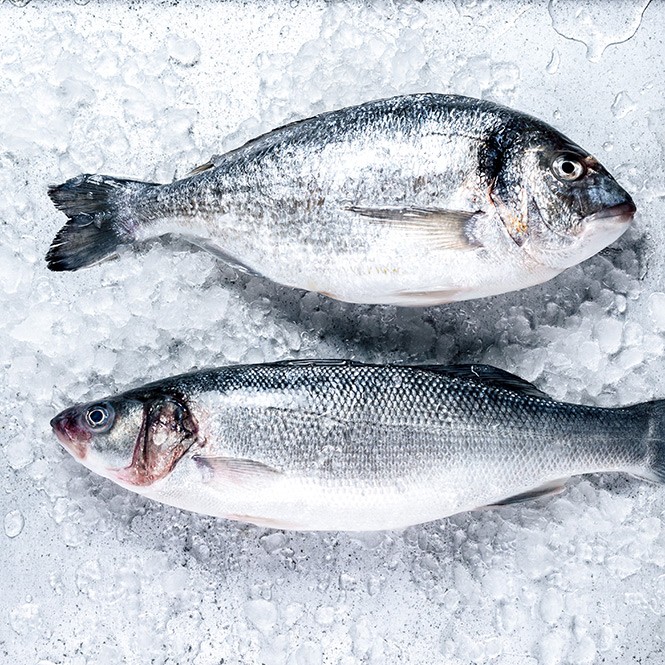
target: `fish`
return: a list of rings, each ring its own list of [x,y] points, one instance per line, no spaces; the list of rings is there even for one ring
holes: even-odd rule
[[[52,419],[51,425],[62,446],[83,466],[142,496],[185,510],[276,529],[308,531],[370,531],[400,529],[483,507],[513,504],[562,492],[568,477],[598,472],[622,472],[657,483],[665,482],[665,400],[658,400],[613,409],[559,402],[512,373],[487,365],[375,365],[346,360],[294,360],[263,364],[231,366],[202,370],[159,381],[102,400],[70,407]]]
[[[427,93],[394,97],[328,112],[275,129],[223,155],[217,155],[185,177],[164,185],[86,173],[49,189],[50,199],[69,219],[55,237],[45,259],[53,271],[74,271],[117,256],[119,248],[166,235],[181,237],[240,270],[291,287],[320,293],[338,300],[353,303],[425,306],[490,296],[539,284],[592,256],[619,238],[627,229],[637,209],[631,197],[593,156],[541,120],[492,102],[462,96]]]

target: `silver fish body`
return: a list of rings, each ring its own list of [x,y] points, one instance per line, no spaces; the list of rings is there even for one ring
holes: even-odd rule
[[[661,482],[665,477],[663,446],[663,403],[651,402],[613,410],[558,402],[517,377],[489,366],[379,366],[340,361],[293,362],[220,368],[175,377],[98,402],[72,407],[53,419],[52,425],[60,441],[82,464],[125,487],[156,500],[196,512],[278,528],[304,530],[375,530],[401,528],[483,506],[521,500],[561,490],[567,477],[591,472],[618,471]]]
[[[54,241],[46,259],[53,270],[75,270],[114,255],[119,244],[136,242],[170,233],[183,237],[234,264],[285,285],[320,292],[348,302],[426,305],[491,295],[540,283],[590,256],[617,239],[625,231],[636,210],[631,198],[593,157],[544,122],[490,102],[451,95],[421,94],[382,100],[327,113],[274,130],[229,153],[218,156],[186,178],[164,186],[93,175],[80,176],[50,190],[53,202],[71,218]]]

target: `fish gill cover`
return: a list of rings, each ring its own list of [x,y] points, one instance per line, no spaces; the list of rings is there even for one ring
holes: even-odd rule
[[[140,3],[10,2],[0,3],[0,180],[0,237],[2,486],[0,655],[12,663],[221,663],[530,663],[659,662],[665,603],[663,490],[614,476],[574,479],[565,495],[531,504],[460,515],[422,527],[367,535],[287,533],[205,518],[158,505],[96,477],[64,455],[50,435],[49,419],[65,406],[197,367],[307,357],[352,357],[371,362],[489,363],[516,373],[557,398],[609,407],[665,395],[663,364],[664,319],[665,108],[658,76],[665,64],[659,40],[665,29],[665,7],[645,2],[469,2],[380,3],[265,2]],[[62,278],[48,272],[42,256],[63,221],[47,197],[47,187],[81,173],[110,173],[162,182],[285,122],[376,98],[427,90],[483,97],[536,115],[589,148],[633,196],[640,212],[634,226],[614,246],[539,287],[490,299],[426,309],[347,305],[242,275],[184,244],[150,243],[143,252]]]

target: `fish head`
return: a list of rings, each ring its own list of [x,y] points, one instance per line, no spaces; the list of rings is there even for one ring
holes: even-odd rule
[[[74,406],[65,410],[52,419],[51,425],[60,443],[79,462],[94,472],[135,491],[149,486],[168,475],[182,457],[197,440],[198,426],[184,399],[175,395],[149,391]]]
[[[502,155],[490,187],[490,197],[510,237],[536,262],[558,270],[563,270],[592,256],[619,238],[628,228],[637,209],[631,197],[594,157],[555,130],[537,123],[534,128],[512,133],[509,138],[503,140]]]

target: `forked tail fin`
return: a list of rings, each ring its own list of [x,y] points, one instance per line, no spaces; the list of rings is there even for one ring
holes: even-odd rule
[[[67,215],[68,221],[55,237],[46,256],[48,267],[55,271],[73,271],[102,262],[115,254],[119,245],[133,241],[137,220],[134,213],[136,196],[146,189],[156,187],[154,184],[99,175],[80,175],[60,185],[49,188],[48,194],[56,207]]]

